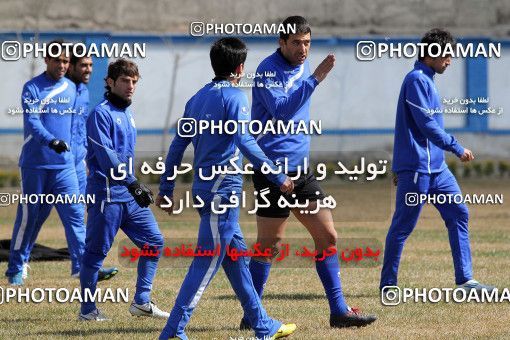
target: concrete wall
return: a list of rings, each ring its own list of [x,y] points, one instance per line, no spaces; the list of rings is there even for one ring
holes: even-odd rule
[[[100,0],[46,0],[1,0],[0,5],[0,30],[68,30],[179,33],[188,33],[189,23],[193,21],[241,23],[275,23],[290,15],[300,14],[306,16],[313,26],[315,32],[320,34],[348,36],[371,35],[419,35],[429,28],[436,26],[448,28],[455,34],[500,37],[510,36],[510,0],[386,0],[382,1],[366,0],[287,0],[283,1],[271,0],[217,0],[213,1],[203,0],[192,1],[174,0],[114,0],[110,1]]]
[[[338,62],[325,81],[315,91],[311,104],[312,119],[322,121],[323,130],[392,129],[394,125],[396,106],[402,80],[406,73],[413,68],[414,59],[381,58],[370,62],[361,62],[355,59],[354,45],[314,45],[311,51],[310,66],[312,70],[330,51],[336,54]],[[146,58],[137,60],[142,78],[138,84],[132,107],[139,132],[137,150],[143,155],[164,155],[172,136],[159,134],[146,134],[151,130],[160,130],[175,126],[188,99],[213,77],[208,58],[209,44],[204,42],[178,44],[148,44]],[[22,115],[7,115],[8,108],[20,106],[20,92],[24,82],[46,69],[43,60],[30,58],[14,62],[0,62],[0,72],[10,83],[0,94],[0,126],[0,130],[20,130],[23,126]],[[503,48],[501,58],[488,59],[488,95],[491,106],[504,109],[503,115],[489,115],[488,124],[491,130],[510,130],[510,81],[508,75],[510,60],[510,48]],[[312,152],[329,153],[335,151],[392,150],[393,134],[329,135],[312,138]],[[510,153],[510,139],[508,133],[500,135],[465,134],[455,133],[462,143],[476,149],[479,156],[507,158]],[[466,98],[466,69],[464,60],[456,58],[445,74],[435,77],[440,95],[445,98]],[[263,58],[274,51],[277,43],[269,38],[267,42],[252,43],[246,65],[246,72],[254,72]],[[2,143],[5,147],[0,162],[11,164],[17,161],[23,140],[22,132],[1,135]],[[466,116],[461,114],[444,114],[445,126],[450,129],[465,127]],[[171,85],[176,60],[178,64],[174,92]],[[103,92],[102,86],[91,91]],[[247,87],[246,94],[251,98],[251,91]]]
[[[59,31],[88,32],[99,31],[133,33],[188,34],[190,22],[196,21],[232,23],[275,23],[290,15],[301,14],[308,18],[315,33],[327,36],[349,36],[358,37],[366,35],[418,37],[433,26],[447,27],[457,36],[483,36],[507,39],[510,35],[510,1],[440,0],[391,0],[385,1],[363,0],[282,1],[268,0],[248,1],[240,0],[194,1],[156,0],[138,1],[132,0],[110,1],[100,0],[76,1],[1,0],[0,5],[0,31]],[[352,46],[320,46],[314,45],[310,59],[312,69],[331,50],[339,57],[337,65],[323,86],[318,89],[312,101],[312,114],[315,119],[322,119],[324,129],[392,128],[394,121],[395,107],[402,78],[412,66],[413,60],[382,59],[366,63],[356,62]],[[166,116],[170,116],[169,123],[173,125],[182,112],[185,101],[212,77],[208,60],[208,44],[149,44],[147,58],[139,61],[142,77],[132,109],[141,115],[137,122],[140,129],[162,128]],[[6,116],[7,107],[19,105],[20,90],[24,82],[43,70],[43,61],[28,58],[14,63],[0,62],[0,74],[9,81],[0,94],[0,129],[22,129],[21,117]],[[490,59],[488,67],[488,93],[492,105],[506,109],[502,116],[489,118],[489,129],[510,129],[510,79],[509,75],[510,56],[508,46],[500,59]],[[378,135],[344,135],[313,137],[312,152],[323,152],[373,149],[392,151],[393,134]],[[507,158],[510,153],[510,139],[507,135],[456,134],[463,143],[485,156]],[[440,92],[445,97],[465,96],[464,60],[456,60],[447,73],[437,79]],[[0,135],[4,151],[0,157],[0,164],[16,164],[22,140],[22,133]],[[139,138],[138,150],[141,154],[166,152],[170,136],[144,135]],[[253,71],[262,58],[275,49],[276,41],[250,45],[247,71]],[[182,58],[178,70],[176,97],[171,105],[169,97],[173,63],[177,54]],[[447,128],[460,128],[466,117],[447,116],[446,123]]]

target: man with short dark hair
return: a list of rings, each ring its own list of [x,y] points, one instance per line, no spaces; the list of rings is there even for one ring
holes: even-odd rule
[[[336,328],[368,325],[376,320],[376,316],[363,314],[356,308],[350,308],[345,301],[341,287],[339,260],[336,254],[336,244],[337,236],[330,209],[317,209],[318,201],[326,197],[312,172],[301,174],[295,181],[295,189],[292,196],[280,193],[274,185],[266,180],[262,174],[256,171],[253,177],[254,187],[259,192],[269,187],[269,192],[266,196],[271,203],[269,207],[257,209],[257,242],[261,243],[262,249],[275,247],[282,237],[291,211],[312,236],[317,252],[321,254],[328,249],[335,249],[335,255],[328,256],[323,260],[315,261],[317,273],[323,285],[330,307],[330,326]],[[283,21],[283,26],[294,25],[294,32],[280,35],[279,48],[271,55],[263,60],[257,69],[257,74],[275,73],[274,77],[262,77],[253,88],[252,119],[261,121],[263,125],[270,121],[289,121],[310,123],[310,99],[316,87],[323,81],[334,66],[336,56],[329,54],[311,74],[307,59],[311,41],[311,29],[306,19],[300,16],[291,16]],[[258,144],[273,162],[283,164],[288,161],[288,176],[295,178],[299,169],[304,167],[305,159],[309,159],[310,137],[304,134],[281,133],[281,134],[262,134],[257,137]],[[273,257],[260,256],[251,258],[250,269],[257,292],[262,297],[264,287],[270,273]],[[278,203],[283,196],[285,200],[305,205],[308,211],[318,210],[317,214],[305,214],[298,208],[281,207]],[[243,317],[240,328],[245,329],[251,326],[247,319]],[[274,86],[280,84],[284,86]]]
[[[381,272],[380,289],[389,286],[396,286],[399,264],[405,241],[416,225],[423,203],[410,201],[407,195],[457,195],[461,194],[457,181],[445,162],[444,151],[452,152],[463,162],[468,162],[474,159],[472,151],[461,146],[455,137],[445,132],[441,110],[441,101],[434,80],[435,73],[442,74],[451,63],[451,57],[441,53],[447,45],[455,43],[450,33],[440,29],[433,29],[425,34],[421,42],[427,45],[424,55],[419,55],[419,60],[415,62],[414,69],[405,76],[401,89],[397,108],[392,171],[396,174],[395,180],[397,185],[396,208],[386,239],[383,268]],[[485,289],[490,291],[495,287],[483,285],[473,280],[471,254],[468,229],[468,210],[466,204],[447,203],[443,204],[434,204],[445,222],[448,233],[455,271],[455,281],[458,286],[467,290],[474,289],[478,290]],[[434,55],[441,55],[433,58],[429,54]]]
[[[105,100],[94,109],[87,121],[88,152],[87,157],[89,168],[87,194],[95,194],[96,202],[88,206],[88,213],[85,248],[80,276],[83,297],[87,288],[93,296],[96,289],[99,269],[113,244],[114,238],[120,228],[139,248],[147,246],[158,256],[142,256],[138,259],[136,290],[134,299],[128,311],[133,315],[160,318],[168,318],[168,313],[161,311],[150,299],[153,281],[164,242],[157,223],[148,206],[153,202],[151,190],[139,183],[133,175],[134,169],[129,167],[123,175],[119,165],[134,164],[134,156],[136,140],[136,128],[134,118],[129,108],[140,75],[136,64],[123,58],[109,64],[106,80],[106,89]],[[79,321],[100,321],[107,320],[106,316],[98,309],[93,301],[84,301],[81,306]]]
[[[72,130],[73,139],[71,141],[71,149],[75,158],[76,170],[80,186],[80,192],[85,195],[86,187],[86,159],[87,149],[86,122],[89,115],[89,92],[87,87],[92,73],[93,65],[92,58],[86,56],[81,58],[71,54],[70,65],[67,74],[68,78],[74,82],[77,88],[77,96],[75,104],[75,114],[73,115]]]
[[[241,151],[253,164],[254,168],[260,169],[264,163],[276,170],[275,166],[260,149],[252,136],[239,129],[236,134],[215,134],[211,131],[204,131],[191,137],[178,132],[169,149],[166,161],[165,172],[161,177],[160,192],[155,204],[162,207],[164,195],[172,199],[176,180],[167,181],[167,177],[175,177],[175,168],[180,166],[186,148],[191,142],[194,147],[194,170],[193,193],[194,201],[200,199],[204,204],[198,209],[200,220],[197,248],[211,253],[215,256],[195,257],[184,280],[166,326],[160,335],[160,339],[172,338],[187,339],[185,328],[200,298],[218,270],[222,266],[251,324],[257,338],[274,339],[287,336],[296,330],[295,324],[284,324],[269,317],[254,289],[248,267],[243,256],[235,261],[226,255],[227,246],[241,252],[247,249],[239,224],[239,205],[230,205],[232,195],[239,200],[241,196],[243,179],[241,174],[216,174],[216,168],[226,166],[234,162],[239,168],[243,165]],[[184,119],[219,123],[228,121],[239,123],[249,121],[249,109],[247,97],[240,89],[235,87],[239,80],[238,75],[243,73],[247,52],[245,44],[237,38],[223,38],[213,44],[210,51],[211,64],[216,77],[201,89],[187,102],[184,113]],[[269,174],[268,178],[279,190],[290,193],[293,189],[293,182],[283,174]],[[171,214],[172,208],[162,208]],[[229,206],[223,210],[219,207],[225,204]]]
[[[66,76],[76,85],[76,98],[74,104],[74,112],[72,113],[70,149],[74,157],[75,170],[78,180],[80,196],[86,197],[86,187],[87,167],[85,158],[87,151],[86,122],[89,115],[89,92],[87,87],[92,71],[92,58],[86,56],[81,58],[71,53],[69,65]],[[23,280],[28,279],[28,260],[36,241],[39,231],[51,212],[52,205],[42,205],[38,215],[37,222],[33,234],[32,239],[24,254],[26,261],[23,266]],[[114,266],[109,268],[100,268],[98,275],[98,281],[108,280],[118,273],[118,269]],[[71,275],[76,278],[79,278],[79,270]],[[84,52],[82,48],[75,51],[80,55]],[[85,240],[84,238],[80,241],[84,244]],[[85,210],[84,205],[81,209]],[[81,221],[84,225],[85,220]]]
[[[79,189],[73,156],[70,151],[72,114],[66,113],[72,111],[76,96],[76,86],[64,76],[69,66],[69,56],[65,54],[62,40],[49,42],[45,61],[47,70],[24,85],[22,95],[22,104],[24,111],[24,141],[19,161],[22,183],[22,194],[27,195],[35,195],[39,197],[37,203],[19,202],[11,243],[8,268],[6,274],[11,285],[23,285],[30,251],[40,226],[44,221],[39,221],[41,212],[52,208],[47,199],[50,195],[56,196],[79,197]],[[71,259],[71,276],[80,272],[80,264],[84,248],[85,229],[83,224],[84,212],[82,205],[76,202],[56,203],[56,208],[63,223]]]

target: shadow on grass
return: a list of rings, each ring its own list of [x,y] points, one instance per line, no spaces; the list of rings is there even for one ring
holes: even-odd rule
[[[55,336],[78,337],[83,337],[103,334],[106,336],[112,334],[133,334],[154,332],[159,334],[163,328],[163,324],[161,327],[141,328],[114,328],[116,327],[108,328],[96,328],[75,330],[49,331],[42,331],[33,333],[32,335],[47,336]],[[213,331],[227,331],[238,330],[236,327],[221,327],[191,326],[186,328],[186,332],[209,333]]]
[[[74,337],[72,336],[80,337],[105,334],[103,335],[116,334],[124,334],[136,333],[161,332],[163,326],[160,328],[153,327],[151,328],[141,328],[137,327],[129,328],[114,328],[116,327],[108,328],[101,328],[81,329],[65,330],[57,331],[59,330],[49,331],[44,331],[36,332],[32,335],[51,336],[59,336]]]
[[[288,300],[311,300],[324,299],[326,298],[325,294],[303,293],[268,293],[263,295],[263,300],[279,300],[283,299]],[[377,292],[371,292],[352,294],[344,294],[344,297],[349,298],[368,298],[379,297],[379,293]],[[213,298],[220,300],[237,300],[237,297],[233,294],[231,295],[221,295]]]
[[[5,317],[0,317],[0,322],[40,322],[38,321],[47,322],[48,320],[48,318],[35,317],[23,317],[19,318]]]
[[[239,332],[239,328],[235,325],[233,325],[229,327],[224,326],[220,327],[210,327],[206,326],[191,326],[186,328],[186,332],[192,333],[193,332],[203,332],[207,333],[221,331],[230,331]]]

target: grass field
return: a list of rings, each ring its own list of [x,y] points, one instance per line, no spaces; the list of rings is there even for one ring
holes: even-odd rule
[[[455,339],[478,338],[510,339],[510,304],[444,303],[409,303],[387,308],[380,303],[378,287],[380,270],[379,266],[368,268],[342,268],[342,281],[348,304],[378,315],[379,319],[373,325],[359,329],[335,330],[329,328],[328,304],[315,270],[303,268],[274,268],[267,284],[263,301],[270,315],[281,320],[297,323],[298,328],[292,339],[378,338],[442,338]],[[40,303],[16,304],[0,305],[0,339],[59,338],[130,339],[156,339],[164,325],[164,321],[135,318],[128,314],[129,304],[104,304],[100,306],[113,321],[102,323],[81,323],[76,320],[79,309],[79,304]],[[426,206],[423,211],[417,227],[406,244],[399,273],[400,287],[454,287],[453,267],[446,230],[438,213],[433,206]],[[334,212],[338,235],[343,238],[374,238],[383,244],[393,211],[394,191],[388,180],[371,183],[355,183],[325,187],[338,200],[338,207]],[[509,202],[502,205],[484,206],[470,205],[470,230],[475,278],[502,288],[509,286],[510,270],[510,215]],[[238,327],[242,311],[221,269],[200,301],[187,329],[188,337],[195,339],[239,339],[253,336],[252,332],[239,332]],[[69,277],[69,262],[33,262],[27,287],[79,287],[79,281]],[[187,269],[166,267],[159,270],[154,285],[153,297],[161,308],[170,310]],[[197,230],[198,215],[192,211],[178,217],[170,217],[153,208],[165,238],[195,238]],[[510,198],[510,182],[498,180],[469,180],[460,183],[464,193],[501,193]],[[63,229],[54,210],[41,232],[38,242],[51,247],[66,247]],[[120,272],[113,280],[102,283],[99,287],[130,288],[130,298],[134,295],[135,269],[122,266]],[[10,238],[16,207],[0,208],[0,239]],[[287,241],[291,243],[293,238],[307,238],[307,233],[293,218],[287,231]],[[256,237],[254,217],[243,215],[241,224],[246,237]],[[118,242],[126,238],[122,232],[117,236],[117,243],[104,264],[110,265],[118,264]],[[0,272],[5,273],[6,263],[0,263]],[[6,279],[2,279],[2,286],[6,286]]]

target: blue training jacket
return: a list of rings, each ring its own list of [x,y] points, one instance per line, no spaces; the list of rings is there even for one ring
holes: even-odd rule
[[[392,168],[393,172],[408,171],[415,171],[428,174],[442,172],[447,166],[445,162],[444,151],[449,151],[460,157],[464,153],[464,149],[453,136],[444,131],[443,114],[431,110],[441,110],[441,101],[433,80],[435,71],[420,61],[416,61],[414,69],[406,75],[401,88],[398,102],[395,127],[393,162]]]
[[[263,80],[256,79],[256,83],[262,82],[264,87],[254,86],[252,90],[252,119],[261,121],[264,126],[268,120],[294,121],[295,126],[302,120],[308,125],[310,118],[310,98],[318,83],[317,79],[310,73],[308,60],[297,66],[290,65],[278,49],[277,51],[262,61],[256,72],[263,75]],[[258,135],[257,141],[262,150],[270,159],[278,164],[284,163],[284,158],[288,158],[289,171],[296,171],[298,165],[303,165],[305,157],[309,159],[310,136],[303,133],[298,134],[274,134]],[[266,72],[274,72],[276,77],[266,77]],[[281,84],[282,86],[271,86]]]
[[[87,179],[87,194],[94,194],[97,200],[105,200],[109,202],[127,202],[134,199],[126,187],[135,181],[134,173],[134,155],[136,140],[136,128],[133,116],[129,109],[121,109],[114,106],[108,99],[96,106],[87,121],[87,136],[88,140],[87,155],[87,162],[89,170],[89,175]],[[119,164],[125,164],[126,176],[119,172]],[[113,179],[110,169],[114,169],[113,177],[126,177],[122,179]],[[131,169],[129,169],[129,158],[131,158]]]
[[[76,85],[64,76],[57,81],[52,79],[44,72],[26,83],[23,88],[21,99],[23,111],[24,141],[18,165],[23,168],[48,169],[62,169],[74,166],[74,158],[72,152],[64,152],[59,154],[48,146],[52,139],[61,139],[71,146],[71,132],[72,112],[74,108],[76,95]]]
[[[207,176],[212,175],[213,166],[220,165],[229,165],[232,158],[238,155],[237,166],[242,167],[242,156],[239,152],[246,156],[256,169],[260,169],[264,162],[274,169],[277,167],[266,156],[257,144],[253,136],[247,131],[243,134],[242,129],[238,127],[237,134],[224,134],[212,133],[210,129],[192,137],[184,137],[177,134],[171,143],[165,164],[165,172],[161,178],[160,187],[160,195],[172,196],[175,184],[175,180],[167,180],[167,176],[174,176],[174,166],[180,166],[186,148],[191,142],[194,147],[194,160],[193,165],[194,173],[193,190],[203,190],[213,192],[223,190],[230,191],[235,190],[239,193],[242,188],[243,179],[241,175],[232,174],[222,175],[216,175],[210,180],[202,180],[199,176],[199,168],[202,168],[203,174]],[[186,104],[183,118],[194,119],[198,122],[202,120],[207,120],[215,122],[236,121],[250,121],[250,116],[248,99],[242,90],[231,86],[230,82],[226,80],[213,80],[196,93]],[[279,186],[284,182],[287,177],[283,174],[268,175],[268,179]]]
[[[76,112],[72,118],[72,126],[71,135],[72,133],[71,147],[75,160],[76,165],[86,159],[87,151],[87,145],[86,124],[89,113],[89,92],[87,86],[83,83],[79,83],[77,86],[77,91],[75,105]]]

